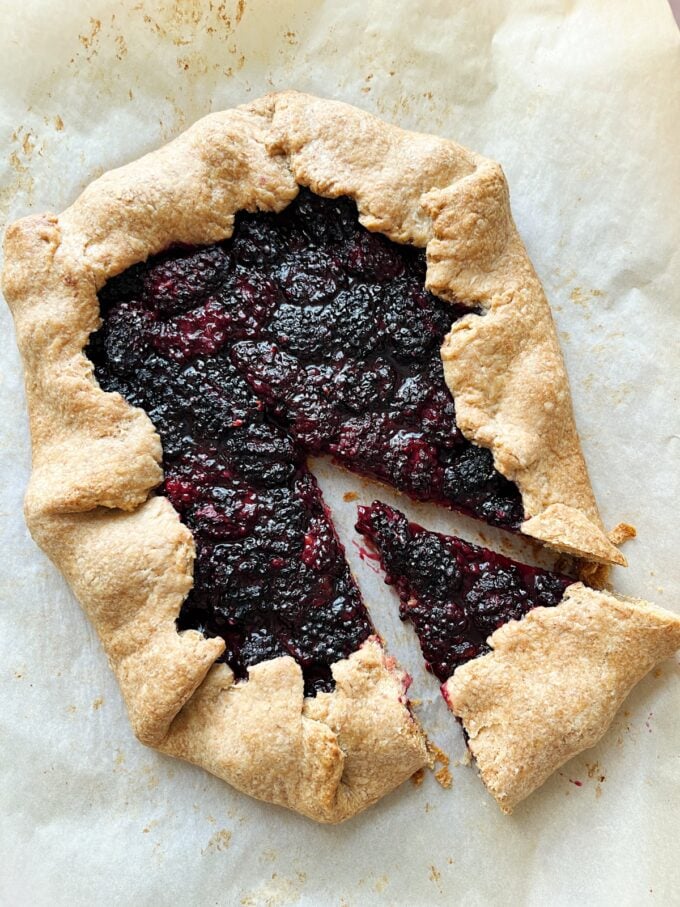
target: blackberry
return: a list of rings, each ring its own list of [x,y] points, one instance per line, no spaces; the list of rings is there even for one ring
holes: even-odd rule
[[[333,250],[322,250],[312,246],[308,246],[287,260],[278,270],[278,280],[284,294],[289,301],[300,304],[318,304],[333,298],[343,287],[343,269],[339,259]]]
[[[370,362],[357,362],[353,360],[345,363],[334,376],[335,388],[336,395],[347,408],[353,412],[359,413],[381,409],[390,397],[395,383],[395,373],[393,369],[385,359],[377,358]]]
[[[203,248],[177,246],[148,262],[143,278],[144,293],[142,297],[151,310],[161,315],[175,315],[189,310],[204,302],[211,291],[229,270],[232,265],[231,259],[223,246],[219,244]]]
[[[447,494],[454,498],[479,491],[494,478],[495,473],[491,451],[485,448],[471,445],[465,448],[445,471],[443,488]]]
[[[311,359],[323,351],[329,344],[331,331],[327,323],[326,313],[321,306],[293,305],[285,303],[277,309],[268,327],[268,333],[276,343],[295,356]]]

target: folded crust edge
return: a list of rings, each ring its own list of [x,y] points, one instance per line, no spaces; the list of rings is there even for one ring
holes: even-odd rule
[[[462,721],[481,779],[506,814],[544,783],[564,762],[600,741],[629,692],[652,668],[680,648],[680,616],[643,601],[594,590],[577,583],[567,588],[562,602],[555,608],[536,608],[520,621],[511,621],[500,628],[488,639],[493,651],[458,668],[442,688],[450,710]]]

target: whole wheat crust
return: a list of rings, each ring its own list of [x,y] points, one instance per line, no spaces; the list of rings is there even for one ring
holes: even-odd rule
[[[522,621],[510,621],[492,634],[488,641],[493,651],[458,668],[443,688],[449,707],[462,721],[482,779],[505,813],[509,813],[571,757],[598,743],[629,692],[658,663],[680,648],[680,617],[646,602],[588,588],[579,583],[569,587],[558,607],[533,609]]]
[[[520,488],[526,517],[521,531],[558,549],[601,563],[625,563],[603,530],[576,433],[566,375],[547,301],[512,221],[502,168],[448,140],[404,131],[344,104],[287,91],[201,120],[172,143],[93,182],[64,214],[26,217],[7,228],[4,292],[13,312],[24,365],[33,447],[33,469],[24,509],[33,537],[63,572],[97,630],[122,689],[135,732],[142,741],[199,764],[248,793],[324,821],[339,821],[368,806],[427,762],[425,739],[407,708],[404,679],[375,638],[333,668],[336,691],[305,699],[299,666],[286,657],[252,667],[247,683],[236,683],[228,666],[214,664],[225,644],[194,631],[176,632],[175,619],[192,582],[193,540],[166,499],[151,494],[162,478],[160,439],[145,413],[99,388],[83,349],[100,322],[97,292],[109,278],[175,242],[203,245],[230,237],[238,210],[283,210],[303,184],[321,195],[353,197],[363,225],[396,241],[427,248],[427,287],[441,297],[483,308],[483,315],[470,314],[455,322],[441,349],[446,381],[455,398],[458,425],[469,439],[492,450],[496,468]]]

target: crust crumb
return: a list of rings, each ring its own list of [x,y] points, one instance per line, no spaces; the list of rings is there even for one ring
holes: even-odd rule
[[[597,564],[587,561],[577,561],[578,578],[586,585],[597,590],[602,590],[608,587],[611,569],[609,565]],[[627,541],[635,538],[637,534],[635,527],[626,523],[618,523],[607,535],[612,544],[618,547]]]
[[[350,502],[358,500],[359,496],[357,492],[353,491],[344,492],[343,499],[346,502]]]
[[[630,524],[629,524],[623,522],[616,525],[608,534],[609,540],[617,547],[629,540],[636,538],[637,534],[636,528]]]
[[[453,781],[451,773],[448,766],[442,766],[441,768],[434,772],[434,776],[437,781],[443,788],[447,789],[451,788]]]
[[[449,766],[450,766],[450,757],[436,745],[428,740],[428,751],[433,761],[433,771],[434,776],[437,781],[443,788],[447,789],[452,786],[453,781]],[[441,766],[435,770],[434,769],[438,762]]]
[[[411,776],[410,780],[414,787],[420,787],[423,783],[425,776],[425,768],[420,768]]]

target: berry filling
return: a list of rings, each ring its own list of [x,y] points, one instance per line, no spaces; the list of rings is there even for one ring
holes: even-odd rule
[[[442,682],[446,681],[458,666],[491,650],[486,640],[499,627],[510,620],[519,620],[537,606],[553,607],[560,602],[565,590],[574,580],[566,576],[527,566],[456,537],[437,534],[409,521],[402,513],[376,500],[370,507],[360,507],[356,528],[377,550],[385,575],[385,582],[396,587],[400,600],[400,617],[411,622],[417,633],[427,668]]]
[[[315,482],[305,464],[305,454],[329,453],[344,467],[388,483],[418,500],[433,500],[505,528],[517,529],[524,518],[518,489],[494,470],[490,452],[467,442],[456,425],[454,403],[444,380],[439,348],[452,323],[471,309],[443,302],[424,290],[425,258],[421,251],[394,243],[360,226],[355,205],[349,199],[323,199],[304,189],[283,213],[238,213],[232,239],[206,247],[175,246],[108,281],[99,294],[103,323],[87,348],[101,386],[146,410],[162,439],[165,480],[161,488],[193,533],[197,551],[193,588],[183,606],[177,625],[226,639],[225,659],[240,678],[252,664],[283,654],[292,655],[302,667],[307,695],[334,687],[329,665],[355,651],[373,630]]]

